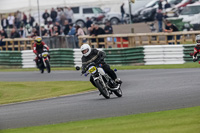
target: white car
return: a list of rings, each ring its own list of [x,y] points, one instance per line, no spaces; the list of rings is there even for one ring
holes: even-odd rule
[[[70,9],[72,9],[74,13],[74,17],[73,22],[82,27],[84,27],[86,22],[86,19],[87,17],[92,18],[96,18],[100,16],[104,16],[104,17],[101,22],[98,23],[103,23],[107,20],[111,22],[111,24],[118,24],[120,22],[121,18],[121,17],[120,13],[105,12],[99,7],[73,7]]]
[[[179,18],[183,18],[182,22],[183,21],[184,22],[188,22],[196,20],[199,20],[200,10],[200,2],[195,2],[197,3],[187,5],[181,12],[179,16]]]

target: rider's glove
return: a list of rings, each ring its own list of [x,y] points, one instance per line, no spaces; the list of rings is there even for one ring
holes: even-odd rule
[[[193,62],[196,62],[198,60],[197,57],[193,56]]]

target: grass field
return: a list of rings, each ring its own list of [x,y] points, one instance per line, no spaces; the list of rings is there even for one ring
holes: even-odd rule
[[[65,95],[73,94],[83,92],[96,89],[91,85],[92,84],[88,81],[89,82],[81,81],[50,81],[46,82],[0,82],[0,104],[4,104],[18,102],[25,101],[42,99],[47,98],[60,96]]]
[[[200,106],[196,107],[174,110],[157,112],[140,114],[109,118],[88,120],[73,122],[64,123],[60,124],[31,127],[15,129],[2,130],[1,132],[4,133],[199,133],[200,131]]]
[[[110,66],[114,69],[115,68],[119,70],[124,70],[139,69],[172,69],[187,68],[200,68],[200,63],[199,65],[197,61],[196,63],[190,63],[180,64],[160,65],[149,65],[133,66]],[[1,67],[0,72],[14,72],[29,71],[39,71],[38,69],[34,68],[14,69],[8,69],[2,68]],[[61,70],[74,70],[75,72],[75,67],[64,67],[62,68],[52,68],[53,71],[58,70],[58,71]]]

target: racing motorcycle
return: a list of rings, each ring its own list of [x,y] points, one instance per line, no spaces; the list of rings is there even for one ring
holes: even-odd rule
[[[109,99],[111,94],[115,93],[113,94],[117,95],[115,96],[122,97],[122,95],[121,84],[116,83],[109,75],[104,72],[103,68],[100,67],[103,65],[96,66],[95,63],[91,63],[87,65],[85,70],[87,70],[85,74],[83,75],[88,76],[90,73],[91,75],[94,80],[95,84],[98,89],[100,93],[100,95],[102,95],[107,99]],[[77,65],[76,70],[80,70],[80,66],[79,68]],[[116,69],[113,71],[117,71]]]
[[[42,53],[38,55],[39,59],[38,57],[38,66],[40,70],[41,73],[44,73],[44,69],[46,69],[49,74],[51,71],[51,69],[49,61],[49,54],[47,50],[45,48]]]

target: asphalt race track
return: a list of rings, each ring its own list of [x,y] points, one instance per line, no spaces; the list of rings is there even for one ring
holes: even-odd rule
[[[119,77],[123,80],[122,90],[123,88],[123,98],[118,98],[113,95],[108,100],[99,95],[99,91],[88,92],[88,93],[49,99],[36,101],[5,105],[0,105],[0,129],[14,128],[50,124],[73,121],[118,116],[141,113],[175,109],[196,106],[200,106],[200,69],[161,69],[159,70],[123,70],[118,72]],[[73,71],[54,71],[50,74],[45,73],[43,75],[38,72],[0,72],[0,81],[52,81],[81,80],[87,81],[89,78],[81,77],[79,72]]]

